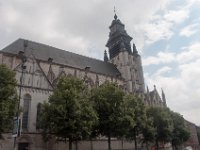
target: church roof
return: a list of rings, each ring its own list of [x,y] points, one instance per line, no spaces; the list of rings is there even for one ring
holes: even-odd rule
[[[25,55],[28,56],[32,54],[34,55],[37,60],[48,61],[49,58],[52,58],[54,63],[70,66],[75,68],[84,69],[87,67],[90,67],[90,71],[103,74],[114,76],[120,75],[120,73],[116,67],[113,64],[92,58],[91,58],[60,49],[54,47],[39,43],[31,41],[28,41],[27,47],[25,51]],[[18,52],[24,50],[24,42],[28,40],[20,39],[18,39],[3,49],[2,48],[2,52],[8,53],[16,55],[20,53]]]

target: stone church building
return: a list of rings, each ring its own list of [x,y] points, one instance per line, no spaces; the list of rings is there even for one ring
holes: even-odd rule
[[[17,140],[17,149],[20,150],[59,150],[66,149],[66,144],[62,143],[56,143],[52,141],[44,143],[39,132],[36,127],[38,104],[48,100],[49,94],[50,96],[58,80],[62,76],[75,76],[84,80],[89,87],[94,87],[98,86],[106,81],[110,81],[115,82],[127,92],[137,94],[141,96],[147,105],[166,106],[165,96],[163,91],[160,97],[155,86],[153,91],[149,91],[145,86],[143,74],[143,69],[141,61],[141,57],[138,53],[135,44],[131,45],[132,36],[128,35],[125,29],[125,26],[118,18],[116,14],[109,28],[110,29],[109,38],[106,44],[108,52],[104,51],[104,61],[80,55],[43,44],[23,39],[18,39],[0,51],[0,64],[5,64],[10,68],[16,72],[16,78],[18,82],[18,93],[21,89],[20,105],[24,111],[21,115],[22,123],[21,125],[22,129],[21,136]],[[99,140],[79,142],[78,145],[83,150],[102,150],[107,149],[107,144],[105,139],[99,139]],[[133,144],[124,141],[124,142],[114,139],[112,142],[113,149],[132,149]],[[1,144],[0,149],[7,150],[13,149],[13,139],[9,134],[4,135],[6,140]]]

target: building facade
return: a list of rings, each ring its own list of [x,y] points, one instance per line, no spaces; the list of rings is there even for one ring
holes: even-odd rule
[[[74,76],[84,80],[89,87],[95,87],[100,85],[106,81],[116,82],[119,86],[129,93],[137,94],[142,97],[146,104],[152,106],[166,106],[166,101],[164,92],[162,90],[162,95],[160,96],[155,86],[153,91],[145,90],[145,86],[143,74],[143,69],[141,61],[141,57],[138,52],[134,43],[131,45],[132,37],[128,35],[125,29],[125,26],[118,18],[116,14],[109,28],[110,29],[109,38],[106,44],[108,51],[104,51],[104,61],[76,54],[46,45],[39,43],[22,39],[18,39],[0,51],[0,64],[6,64],[8,67],[16,72],[16,77],[18,85],[18,93],[21,89],[21,94],[20,105],[23,111],[21,115],[22,123],[22,134],[17,140],[17,150],[24,150],[28,147],[28,150],[59,150],[66,149],[66,144],[58,143],[52,140],[47,143],[44,143],[40,134],[36,127],[37,113],[39,108],[38,104],[48,100],[48,98],[52,93],[58,80],[62,76]],[[101,139],[102,140],[86,141],[78,143],[78,146],[83,150],[89,150],[106,149],[108,148],[101,145],[106,141]],[[118,149],[130,149],[134,146],[128,142],[113,140],[113,148]],[[13,140],[9,134],[4,134],[6,140],[4,140],[1,149],[9,150],[13,149]]]

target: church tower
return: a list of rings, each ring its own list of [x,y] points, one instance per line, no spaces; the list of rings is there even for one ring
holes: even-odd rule
[[[108,28],[110,29],[109,38],[106,45],[108,48],[109,55],[109,59],[108,62],[115,64],[117,68],[121,73],[122,77],[125,81],[125,83],[124,87],[128,92],[133,93],[144,93],[144,84],[143,71],[141,62],[141,58],[136,48],[135,43],[131,49],[131,43],[132,37],[128,35],[125,29],[125,25],[119,20],[116,14],[114,15],[114,19],[112,22],[110,27]]]

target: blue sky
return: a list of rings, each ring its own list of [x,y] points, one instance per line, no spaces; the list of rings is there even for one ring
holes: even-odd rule
[[[45,0],[0,0],[0,50],[4,47],[19,38],[24,38],[49,45],[69,51],[96,58],[102,59],[109,32],[109,27],[114,15],[113,8],[116,7],[117,14],[119,18],[124,24],[129,35],[133,37],[133,41],[136,45],[141,56],[144,68],[145,81],[151,90],[155,84],[158,91],[163,88],[166,95],[168,105],[171,109],[180,113],[188,120],[200,125],[200,94],[200,19],[200,0],[119,0],[83,0],[85,1],[75,0],[72,1],[68,0]]]

